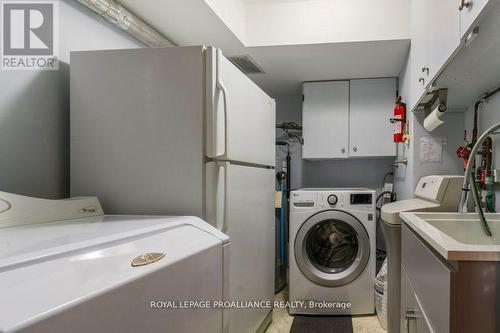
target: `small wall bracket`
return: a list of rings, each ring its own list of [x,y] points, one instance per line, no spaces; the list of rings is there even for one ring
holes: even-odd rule
[[[441,112],[443,112],[447,110],[447,96],[448,90],[447,88],[443,88],[437,89],[435,88],[430,91],[426,94],[432,96],[430,100],[424,103],[420,103],[417,108],[423,108],[424,114],[426,118],[433,110],[433,107],[437,100],[439,103],[438,107]]]

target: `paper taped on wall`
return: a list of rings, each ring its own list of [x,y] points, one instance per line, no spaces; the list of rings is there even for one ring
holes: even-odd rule
[[[435,138],[428,136],[422,136],[420,139],[420,161],[428,163],[431,162],[442,162],[443,138],[440,137]]]

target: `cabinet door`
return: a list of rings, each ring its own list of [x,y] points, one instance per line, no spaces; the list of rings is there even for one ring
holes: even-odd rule
[[[496,0],[464,0],[464,4],[468,2],[469,5],[466,7],[464,6],[460,11],[460,24],[461,26],[460,30],[462,38],[466,36],[485,12],[492,7]]]
[[[431,329],[422,310],[417,297],[405,270],[404,267],[401,267],[401,305],[400,312],[401,332],[408,333],[434,333],[435,331]]]
[[[393,141],[393,126],[390,122],[396,97],[396,79],[392,78],[386,78],[382,79],[374,79],[350,80],[350,100],[349,123],[349,155],[355,157],[384,156],[396,156],[396,146]]]
[[[420,19],[425,19],[425,36],[424,40],[425,56],[425,62],[420,65],[420,70],[426,80],[427,84],[431,83],[441,71],[458,49],[460,45],[460,16],[457,9],[458,4],[458,0],[418,0],[425,3],[426,11],[425,16]]]
[[[303,158],[317,159],[330,158],[347,158],[348,140],[349,89],[349,81],[329,81],[327,82],[312,82],[304,83],[303,88],[304,99],[303,106],[303,136],[304,140],[303,153]]]
[[[403,225],[401,231],[401,265],[407,273],[408,278],[414,291],[421,312],[429,326],[433,328],[434,332],[445,333],[450,333],[450,319],[452,316],[452,280],[453,268],[445,265],[411,230],[408,226]]]
[[[410,102],[408,106],[410,111],[415,107],[440,72],[441,72],[460,46],[460,15],[457,15],[458,0],[419,0],[417,1],[411,1],[411,10],[410,14],[411,46],[410,56],[411,68],[411,84],[412,94]]]
[[[410,29],[411,45],[409,57],[410,67],[410,95],[408,99],[408,112],[412,111],[424,94],[429,80],[423,74],[421,70],[422,66],[426,62],[425,57],[426,20],[425,22],[426,13],[425,0],[410,1]]]
[[[417,304],[414,296],[414,292],[412,288],[408,278],[405,269],[401,266],[401,298],[400,319],[400,323],[401,331],[405,333],[416,332],[416,320],[415,322],[416,308]]]

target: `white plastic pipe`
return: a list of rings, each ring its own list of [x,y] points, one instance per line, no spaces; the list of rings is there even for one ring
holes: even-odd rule
[[[161,34],[148,25],[121,5],[111,0],[76,0],[80,3],[100,15],[149,47],[157,47],[176,46],[172,42],[167,39]]]

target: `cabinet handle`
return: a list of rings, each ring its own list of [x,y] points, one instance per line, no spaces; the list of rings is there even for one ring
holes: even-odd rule
[[[430,68],[425,66],[424,67],[423,65],[421,69],[422,73],[427,73],[425,74],[429,75]]]
[[[345,148],[341,148],[341,153],[344,154],[345,152]]]
[[[410,320],[415,320],[417,319],[417,315],[415,310],[413,309],[407,309],[405,313],[405,333],[410,333]]]
[[[461,11],[465,8],[469,8],[472,4],[472,1],[470,0],[460,0],[459,10]]]
[[[421,77],[420,77],[418,81],[422,83],[424,86],[425,82],[425,78]]]
[[[353,147],[353,151],[356,152],[357,152],[358,148],[357,147]]]

